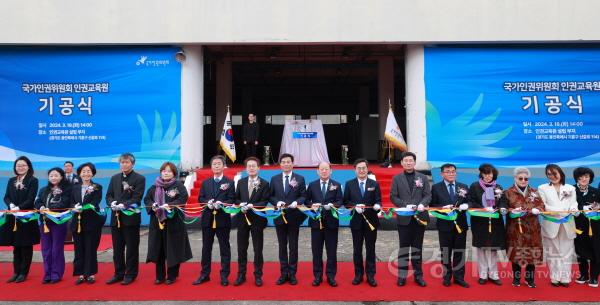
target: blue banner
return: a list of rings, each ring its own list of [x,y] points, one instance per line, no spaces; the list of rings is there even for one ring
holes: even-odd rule
[[[510,167],[518,165],[541,167],[548,163],[559,163],[563,166],[594,165],[600,164],[600,95],[600,49],[596,48],[502,47],[425,47],[425,59],[426,113],[428,158],[434,167],[446,162],[453,162],[465,167],[475,167],[484,162]]]
[[[173,56],[180,49],[168,47],[147,48],[5,48],[0,50],[0,142],[0,170],[12,170],[13,162],[18,155],[25,155],[32,159],[36,168],[48,168],[61,165],[66,159],[78,164],[89,161],[101,168],[118,169],[116,161],[120,153],[131,152],[136,156],[136,168],[158,168],[165,161],[179,162],[180,136],[180,65]]]

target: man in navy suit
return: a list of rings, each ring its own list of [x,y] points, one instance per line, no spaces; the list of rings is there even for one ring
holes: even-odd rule
[[[246,281],[247,261],[247,252],[249,245],[249,239],[251,234],[254,253],[254,269],[255,285],[259,287],[263,285],[262,277],[263,259],[263,232],[267,224],[267,219],[254,213],[253,208],[264,208],[268,202],[270,194],[270,189],[269,184],[266,180],[259,177],[259,171],[260,161],[255,157],[248,157],[245,161],[248,176],[239,180],[237,184],[236,193],[236,202],[240,207],[242,213],[236,214],[238,226],[237,238],[238,252],[238,275],[233,286],[238,286],[242,284]]]
[[[228,279],[230,268],[231,253],[229,239],[231,224],[231,220],[229,215],[223,211],[224,204],[230,204],[234,203],[235,197],[235,190],[234,181],[224,176],[223,174],[225,162],[225,157],[221,155],[217,155],[212,157],[210,161],[213,177],[206,179],[202,183],[198,201],[207,205],[202,212],[201,222],[202,232],[202,250],[201,265],[202,269],[199,278],[192,283],[198,285],[210,280],[212,249],[215,235],[217,236],[219,244],[221,260],[221,268],[220,273],[222,286],[226,286],[229,284]]]
[[[271,189],[270,203],[278,209],[282,211],[282,215],[274,220],[279,246],[280,276],[276,283],[277,285],[281,285],[288,281],[292,285],[298,284],[296,276],[298,260],[298,245],[299,227],[303,223],[307,216],[297,208],[298,204],[304,204],[306,196],[306,189],[305,180],[302,176],[292,172],[294,159],[293,155],[285,153],[280,156],[279,162],[283,173],[273,176],[270,183]],[[288,254],[288,243],[289,245],[289,257]]]
[[[401,162],[404,172],[393,177],[390,195],[391,202],[398,208],[403,208],[417,212],[411,216],[397,216],[399,241],[398,264],[398,273],[397,286],[405,286],[407,277],[409,260],[412,262],[415,283],[419,286],[425,287],[426,283],[423,278],[422,265],[422,249],[424,234],[429,218],[428,214],[425,210],[431,199],[431,192],[429,180],[426,176],[415,171],[416,155],[411,152],[404,152],[401,157]]]
[[[329,163],[325,162],[320,162],[318,169],[318,174],[320,179],[314,181],[309,184],[307,192],[306,206],[316,212],[320,211],[320,218],[316,219],[309,219],[309,223],[311,228],[311,242],[313,258],[313,273],[315,278],[312,284],[314,286],[318,286],[322,283],[323,267],[323,244],[325,243],[327,257],[326,274],[328,284],[333,287],[338,286],[335,278],[337,271],[337,254],[338,232],[339,222],[337,218],[333,217],[331,209],[340,207],[343,203],[343,197],[340,183],[331,179],[331,168]]]
[[[377,283],[375,279],[376,267],[376,262],[375,247],[377,236],[377,230],[379,226],[379,221],[377,214],[381,207],[381,193],[379,184],[375,181],[368,178],[368,161],[365,159],[357,159],[354,163],[356,178],[346,182],[344,190],[344,206],[349,207],[354,206],[354,212],[350,224],[353,241],[353,257],[355,273],[355,277],[352,282],[353,285],[359,285],[363,280],[363,276],[366,271],[367,281],[370,286],[376,287]],[[366,253],[366,261],[364,267],[362,252],[364,242]]]
[[[454,278],[454,283],[465,288],[469,288],[469,284],[465,282],[464,278],[465,268],[465,258],[466,236],[468,228],[465,212],[469,207],[467,197],[468,186],[462,183],[456,182],[456,166],[452,164],[445,164],[441,166],[442,181],[433,185],[431,194],[432,198],[430,205],[432,207],[440,207],[446,209],[455,209],[458,214],[457,219],[453,221],[441,219],[437,219],[437,224],[443,269],[443,285],[447,287],[451,285],[451,279]]]

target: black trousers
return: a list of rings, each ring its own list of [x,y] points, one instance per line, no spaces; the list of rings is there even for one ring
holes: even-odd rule
[[[170,280],[175,280],[179,276],[179,272],[180,264],[177,264],[170,267],[167,266],[166,255],[167,257],[167,251],[165,239],[166,234],[160,234],[159,248],[159,252],[158,257],[156,263],[155,261],[156,280],[164,280],[166,276]]]
[[[276,226],[276,231],[279,247],[279,251],[280,271],[281,275],[296,275],[298,262],[298,249],[299,225],[282,224]],[[289,247],[289,257],[288,254],[288,245]]]
[[[315,278],[318,279],[322,278],[323,272],[323,247],[325,246],[327,256],[326,273],[327,278],[335,279],[337,271],[337,255],[338,233],[338,228],[326,228],[322,229],[314,228],[311,229],[311,240],[313,268],[313,273]]]
[[[525,267],[525,277],[526,281],[530,282],[534,282],[535,265],[531,264],[527,264]],[[520,265],[515,263],[512,263],[512,267],[513,273],[515,279],[520,280],[521,278],[522,270]]]
[[[263,234],[264,228],[252,226],[245,224],[238,228],[237,236],[238,254],[238,273],[245,275],[247,271],[247,260],[248,262],[247,254],[250,236],[252,236],[252,240],[254,255],[254,259],[253,263],[254,267],[254,277],[262,277],[263,273],[262,269],[264,261],[263,256],[263,243],[264,239]]]
[[[201,275],[206,276],[211,274],[212,251],[215,235],[216,235],[219,243],[221,266],[220,274],[221,278],[227,278],[230,273],[231,252],[229,240],[230,232],[230,227],[223,227],[214,229],[210,227],[202,227],[202,240]]]
[[[351,230],[353,242],[353,257],[355,276],[359,276],[361,277],[365,274],[370,277],[374,277],[376,272],[376,261],[375,246],[377,238],[377,229],[372,230],[364,226],[363,228],[357,230],[353,229]],[[362,252],[364,243],[366,251],[366,261],[363,266],[363,257]]]
[[[408,275],[409,260],[412,264],[413,271],[415,277],[423,277],[422,264],[422,250],[425,228],[426,227],[418,223],[415,219],[411,219],[410,223],[405,226],[398,226],[399,245],[398,258],[398,278],[406,279]]]
[[[246,158],[253,156],[253,157],[257,157],[257,145],[254,144],[254,141],[247,141],[245,145]]]
[[[23,275],[27,276],[29,272],[32,260],[33,250],[33,246],[13,246],[13,264],[14,274],[19,275]]]
[[[462,233],[458,233],[454,228],[450,231],[438,231],[441,254],[443,269],[443,278],[448,280],[453,277],[456,280],[464,280],[465,268],[465,258],[466,236],[467,230],[463,230]]]
[[[98,270],[97,251],[100,242],[101,234],[101,229],[96,230],[84,231],[80,233],[75,232],[73,236],[74,246],[73,275],[75,276],[82,275],[86,277],[97,274]]]
[[[579,270],[581,275],[589,279],[598,279],[600,272],[600,262],[599,262],[594,259],[588,260],[587,258],[583,257],[579,257],[577,258],[579,265]]]
[[[121,228],[112,225],[111,230],[113,246],[113,259],[115,267],[115,276],[134,279],[137,277],[139,268],[139,253],[140,231],[140,226],[121,226]]]

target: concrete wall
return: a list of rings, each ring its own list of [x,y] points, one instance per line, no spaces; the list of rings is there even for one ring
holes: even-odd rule
[[[369,43],[391,42],[412,43],[447,42],[518,41],[589,41],[600,40],[600,19],[596,16],[600,8],[600,1],[593,0],[346,0],[134,0],[6,0],[0,3],[0,44],[148,44],[274,43],[364,42]]]

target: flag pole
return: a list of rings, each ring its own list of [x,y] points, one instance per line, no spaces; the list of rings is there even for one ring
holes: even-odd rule
[[[227,161],[226,161],[228,158],[227,153],[226,155],[225,150],[223,151],[225,154],[225,159],[224,157],[225,161],[224,168],[228,168],[227,165]],[[227,111],[226,116],[227,118],[227,114],[231,114],[229,113],[230,111],[230,105],[225,106],[227,107]]]
[[[388,168],[392,168],[392,154],[391,156],[392,151],[391,147],[391,143],[386,137],[386,139],[388,143],[388,155],[389,161]],[[389,110],[393,109],[392,108],[391,104],[391,100],[389,97],[388,100]],[[393,111],[392,112],[393,114]]]

